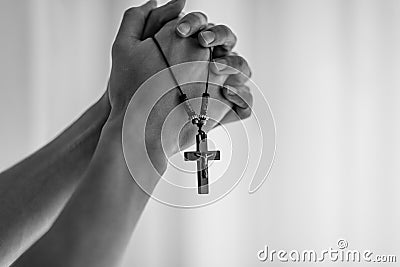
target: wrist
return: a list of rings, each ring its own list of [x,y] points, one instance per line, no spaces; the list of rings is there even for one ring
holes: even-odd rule
[[[103,115],[102,116],[102,117],[106,116],[106,118],[108,118],[110,114],[111,110],[111,107],[108,94],[108,91],[106,91],[94,105],[99,114]]]
[[[157,138],[150,140],[145,136],[143,131],[133,123],[124,121],[125,115],[118,112],[111,111],[111,113],[103,129],[103,138],[113,143],[118,142],[121,147],[121,153],[134,153],[134,165],[139,166],[143,166],[147,164],[143,162],[150,160],[153,167],[161,177],[165,173],[168,161],[161,144],[161,138]],[[130,144],[126,147],[123,147],[125,142]],[[122,128],[126,126],[126,130]]]
[[[167,168],[168,162],[167,158],[163,152],[162,150],[156,148],[150,147],[152,148],[147,147],[146,151],[149,158],[150,159],[153,166],[160,176],[161,177],[165,172]]]

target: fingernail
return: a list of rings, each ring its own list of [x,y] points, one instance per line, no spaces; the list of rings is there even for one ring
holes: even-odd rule
[[[180,33],[183,35],[187,35],[190,31],[191,28],[189,24],[185,22],[181,23],[180,25],[178,25],[177,29],[179,32]]]
[[[202,37],[206,44],[211,44],[215,39],[215,33],[211,31],[205,31],[200,33],[201,37]]]
[[[227,68],[227,61],[224,59],[217,59],[219,60],[215,60],[214,63],[218,71],[221,71]]]
[[[227,94],[232,96],[237,95],[238,91],[236,88],[228,85],[223,86],[227,89]]]

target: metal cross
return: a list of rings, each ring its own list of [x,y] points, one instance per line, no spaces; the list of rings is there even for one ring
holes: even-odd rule
[[[208,160],[220,160],[220,151],[208,151],[207,136],[205,132],[199,129],[199,133],[196,136],[196,151],[189,152],[185,152],[184,157],[185,161],[197,161],[197,166],[198,188],[198,194],[209,194],[208,177]]]

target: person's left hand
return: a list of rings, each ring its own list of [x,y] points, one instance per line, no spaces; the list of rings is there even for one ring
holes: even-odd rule
[[[186,15],[182,16],[182,11],[185,5],[186,0],[172,0],[166,4],[151,11],[147,18],[142,19],[145,24],[142,35],[140,39],[143,40],[155,35],[165,24],[181,15],[179,23],[176,29],[177,34],[184,38],[197,37],[200,45],[204,47],[214,47],[213,57],[216,64],[212,65],[211,70],[216,74],[225,75],[229,75],[221,91],[223,96],[232,103],[232,110],[224,117],[220,123],[224,124],[247,118],[251,115],[251,107],[253,102],[253,98],[248,86],[245,85],[248,80],[251,76],[251,71],[249,65],[245,59],[232,51],[237,42],[236,36],[229,27],[222,25],[216,25],[209,23],[206,14],[199,12],[193,12]]]

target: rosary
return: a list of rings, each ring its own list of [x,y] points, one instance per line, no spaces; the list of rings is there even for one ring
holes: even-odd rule
[[[152,38],[164,60],[175,82],[180,93],[179,101],[184,104],[184,108],[192,124],[198,126],[198,133],[196,136],[196,151],[186,152],[184,154],[184,161],[197,161],[197,167],[198,194],[209,194],[208,175],[208,160],[220,160],[220,151],[208,151],[207,134],[202,129],[208,119],[207,114],[209,96],[208,92],[210,71],[208,66],[207,82],[206,80],[205,92],[202,95],[202,100],[200,114],[196,114],[190,103],[189,103],[187,95],[183,92],[180,86],[162,49],[159,43],[155,37]],[[210,47],[210,56],[209,63],[212,59],[212,50]]]

